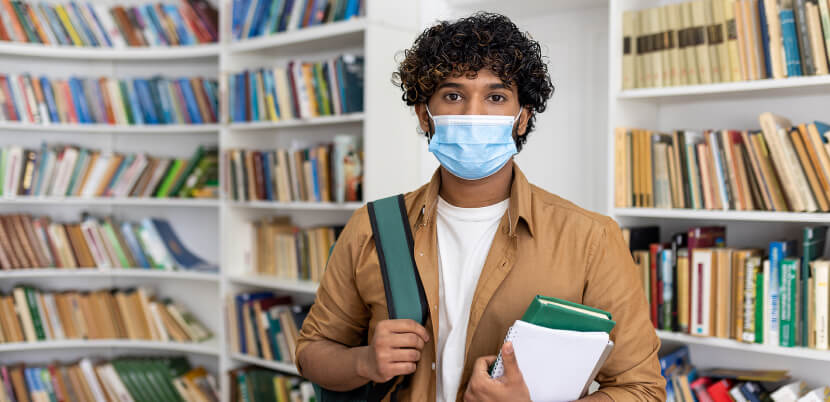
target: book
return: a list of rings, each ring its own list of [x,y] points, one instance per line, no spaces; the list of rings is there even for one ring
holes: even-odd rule
[[[309,0],[276,0],[272,1],[254,0],[234,0],[231,9],[231,33],[234,40],[238,40],[251,38],[304,28],[317,25],[348,20],[365,14],[365,2],[356,0],[339,0],[328,2],[316,2]]]

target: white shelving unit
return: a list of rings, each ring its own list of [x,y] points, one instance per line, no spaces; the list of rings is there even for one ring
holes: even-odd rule
[[[753,211],[712,211],[679,209],[619,208],[614,207],[614,154],[613,133],[615,127],[633,127],[667,131],[679,129],[708,129],[717,128],[758,129],[758,115],[767,111],[779,113],[799,122],[810,121],[827,117],[827,106],[830,102],[830,76],[822,76],[677,87],[621,90],[622,40],[622,11],[660,6],[671,2],[659,0],[622,0],[609,2],[609,124],[604,134],[608,164],[606,180],[608,213],[624,226],[659,225],[664,242],[671,233],[702,225],[722,225],[727,227],[727,245],[737,247],[763,247],[771,241],[783,238],[800,240],[800,229],[807,225],[830,224],[830,214]],[[772,369],[788,369],[794,378],[806,380],[810,386],[826,385],[830,369],[830,351],[748,344],[726,339],[708,338],[658,331],[666,349],[688,344],[695,364],[703,368],[722,367]]]
[[[85,356],[112,358],[128,354],[167,355],[185,355],[196,365],[201,365],[220,376],[221,338],[224,326],[217,312],[222,308],[219,290],[220,274],[189,271],[160,271],[137,268],[125,269],[47,269],[34,268],[0,272],[0,291],[7,292],[17,284],[27,284],[49,290],[87,290],[113,288],[146,287],[162,298],[171,298],[193,313],[214,335],[213,339],[200,343],[159,342],[120,339],[102,340],[62,340],[20,343],[0,343],[0,359],[3,363],[69,361]],[[25,72],[52,77],[82,76],[147,77],[152,75],[217,77],[221,43],[195,46],[112,49],[74,47],[2,42],[0,46],[0,69],[4,72]],[[149,216],[162,217],[169,220],[186,246],[206,260],[218,262],[218,233],[220,200],[182,199],[79,197],[0,197],[0,213],[27,213],[50,216],[56,222],[77,221],[84,210],[96,216],[112,215],[118,220],[137,220]],[[128,152],[146,152],[152,155],[189,157],[198,144],[218,144],[221,124],[177,125],[35,124],[0,122],[0,145],[19,145],[36,149],[41,142],[75,144],[105,151]]]

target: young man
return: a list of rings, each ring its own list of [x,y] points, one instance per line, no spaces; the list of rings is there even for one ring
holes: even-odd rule
[[[442,22],[424,31],[405,55],[395,75],[406,103],[415,108],[421,128],[430,139],[429,147],[441,164],[429,183],[404,197],[413,234],[415,259],[429,305],[429,316],[425,327],[410,320],[388,320],[384,288],[366,207],[357,211],[347,224],[331,256],[315,302],[303,326],[297,348],[297,362],[302,375],[329,390],[344,391],[410,374],[410,381],[396,392],[400,400],[522,401],[530,399],[510,344],[501,345],[507,330],[537,294],[565,299],[608,311],[618,323],[611,333],[615,348],[598,375],[599,391],[583,399],[594,401],[663,401],[666,397],[657,357],[659,341],[649,320],[648,307],[629,252],[614,220],[582,209],[529,183],[511,157],[523,147],[534,125],[535,113],[543,112],[553,89],[539,46],[503,15],[481,13],[453,22]],[[505,358],[506,375],[498,380],[490,379],[486,369],[500,349]]]

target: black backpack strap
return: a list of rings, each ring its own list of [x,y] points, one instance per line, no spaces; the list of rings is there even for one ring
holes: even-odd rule
[[[424,289],[418,272],[414,256],[414,244],[403,195],[398,195],[368,203],[368,210],[381,271],[390,319],[411,319],[424,326],[429,312]],[[393,379],[386,383],[373,385],[369,397],[369,401],[380,401],[394,388],[398,379]],[[398,389],[405,387],[409,381],[408,375],[400,381]],[[392,395],[395,400],[397,389]]]

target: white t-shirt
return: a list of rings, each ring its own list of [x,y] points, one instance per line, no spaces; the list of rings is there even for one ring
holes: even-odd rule
[[[509,199],[492,205],[480,208],[462,208],[454,206],[439,197],[437,208],[437,234],[439,261],[439,330],[437,348],[436,369],[437,385],[436,389],[437,401],[455,401],[464,365],[466,336],[471,304],[480,275],[499,224],[508,207]]]

